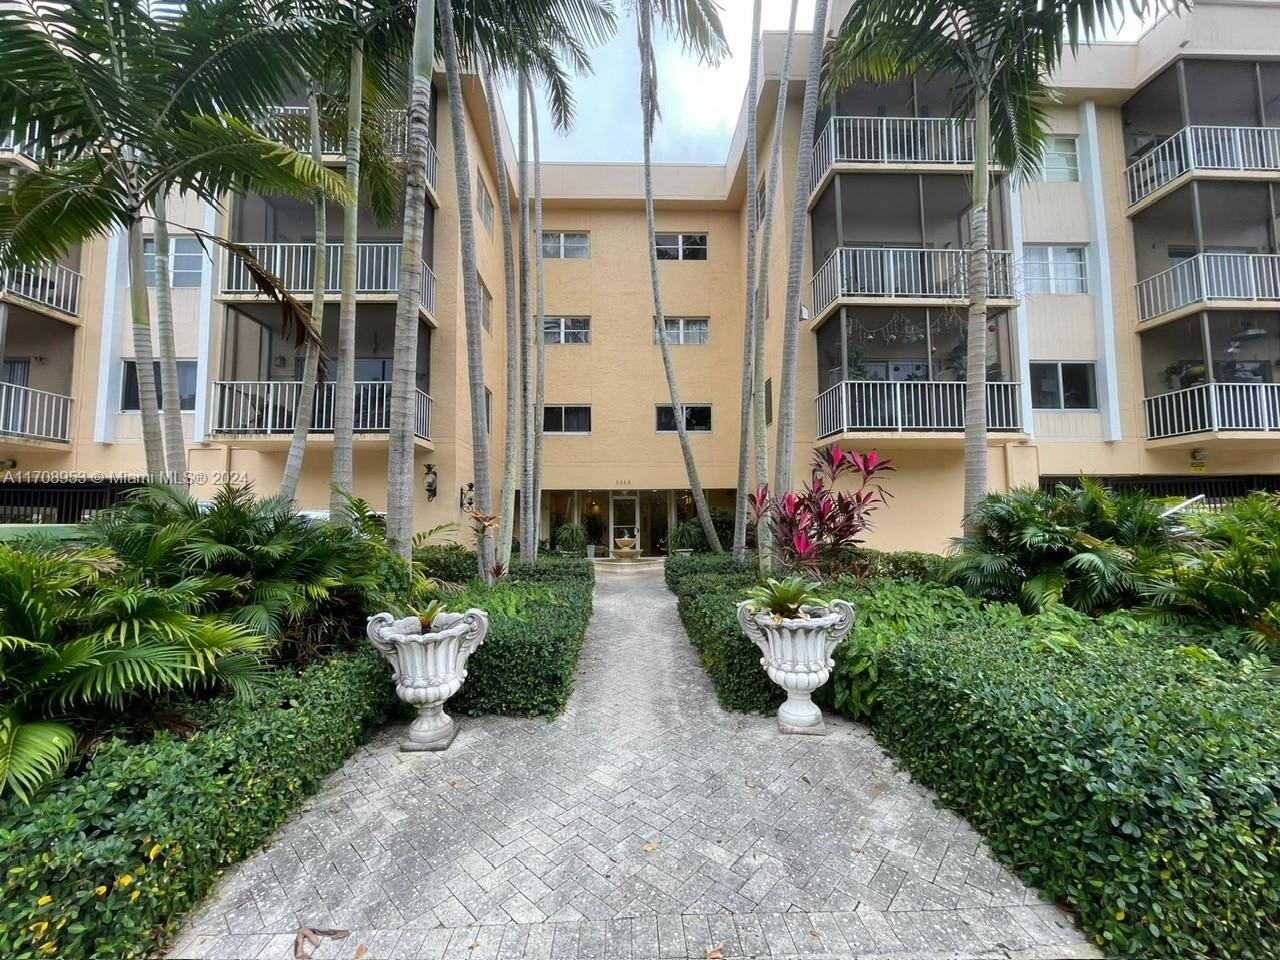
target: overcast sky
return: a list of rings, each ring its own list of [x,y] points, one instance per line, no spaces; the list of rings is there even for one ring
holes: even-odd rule
[[[659,30],[656,36],[661,117],[655,132],[654,161],[724,163],[744,95],[747,79],[752,0],[721,0],[722,14],[731,55],[714,68],[698,62]],[[613,40],[592,52],[593,74],[575,79],[576,120],[573,129],[561,136],[552,130],[545,106],[539,111],[543,161],[640,162],[642,151],[638,96],[639,59],[636,50],[634,19],[623,15]],[[762,27],[767,30],[786,30],[791,0],[763,0]],[[808,32],[812,26],[814,0],[800,0],[796,29]],[[516,100],[513,87],[502,90],[503,105],[515,140]],[[1128,39],[1140,30],[1139,23],[1122,29],[1118,36]]]

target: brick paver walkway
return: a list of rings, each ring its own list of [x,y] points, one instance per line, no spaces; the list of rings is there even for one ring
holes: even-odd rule
[[[347,762],[262,853],[232,868],[200,911],[188,919],[172,956],[290,959],[299,926],[350,928],[351,937],[312,949],[315,958],[632,958],[834,958],[1095,957],[1067,917],[999,867],[962,819],[933,805],[927,793],[896,770],[865,728],[836,722],[827,738],[781,737],[771,719],[722,712],[658,573],[603,575],[573,697],[565,714],[553,722],[462,718],[460,735],[445,755],[398,754],[398,728],[389,728]]]

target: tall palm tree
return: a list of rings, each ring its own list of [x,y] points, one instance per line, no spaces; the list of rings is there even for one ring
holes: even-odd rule
[[[545,391],[545,341],[544,326],[545,304],[544,261],[542,238],[542,178],[538,113],[534,89],[531,83],[528,88],[533,160],[534,200],[533,232],[535,265],[536,307],[534,321],[535,351],[534,394],[532,458],[533,462],[533,493],[531,499],[533,533],[531,549],[535,561],[541,539],[540,523],[543,480],[543,438]]]
[[[10,5],[0,22],[0,58],[7,66],[0,84],[0,113],[11,131],[37,130],[36,142],[46,159],[40,169],[21,177],[0,208],[0,257],[8,263],[52,259],[90,238],[120,227],[126,232],[132,320],[147,472],[158,479],[168,472],[157,400],[153,361],[150,303],[144,269],[144,225],[174,188],[217,203],[226,192],[253,189],[307,196],[317,188],[344,202],[349,197],[341,181],[311,159],[256,132],[239,118],[259,118],[319,65],[316,22],[307,18],[263,19],[254,0],[189,3],[179,17],[152,17],[142,0],[47,4],[26,0]],[[283,316],[305,341],[304,312],[255,262],[246,263],[257,281],[283,305]],[[242,246],[225,244],[235,256],[248,254]],[[171,396],[177,398],[177,378],[170,381]],[[194,231],[200,238],[225,243],[200,231]]]
[[[533,563],[532,541],[534,536],[532,517],[534,404],[533,379],[533,336],[531,312],[531,290],[529,184],[528,167],[529,103],[529,80],[527,71],[521,70],[517,80],[518,118],[518,133],[517,142],[519,286],[520,362],[520,429],[521,501],[519,534],[521,562]]]
[[[820,73],[822,63],[828,0],[816,0],[815,5],[810,55],[802,111],[796,164],[786,294],[781,319],[783,342],[779,395],[774,482],[774,490],[780,493],[790,489],[795,427],[795,381],[802,270],[804,259],[804,242],[811,177],[811,165]],[[766,544],[760,544],[760,554],[766,553]]]
[[[697,515],[707,540],[714,553],[723,551],[712,521],[686,429],[684,413],[671,356],[663,308],[657,257],[652,166],[652,141],[658,112],[656,61],[652,36],[655,16],[689,49],[693,50],[704,62],[715,63],[727,49],[717,7],[713,0],[634,0],[640,67],[640,103],[642,118],[643,165],[648,251],[656,330],[681,450]]]
[[[968,312],[965,379],[964,510],[966,536],[973,536],[972,514],[987,491],[987,307],[990,255],[988,207],[992,160],[1016,176],[1027,177],[1039,168],[1048,131],[1046,108],[1053,98],[1045,80],[1061,59],[1064,47],[1091,40],[1102,26],[1128,13],[1143,18],[1158,8],[1176,8],[1183,0],[1066,0],[1048,7],[997,0],[859,0],[848,12],[829,55],[827,85],[834,91],[862,78],[879,83],[917,74],[945,76],[951,83],[952,117],[974,119],[974,152],[967,276]]]

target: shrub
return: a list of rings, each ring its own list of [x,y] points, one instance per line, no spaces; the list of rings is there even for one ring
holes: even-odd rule
[[[1167,561],[1177,533],[1174,519],[1162,517],[1163,505],[1142,491],[1115,493],[1096,481],[1082,478],[1078,487],[1063,484],[1051,493],[1028,487],[986,497],[974,511],[975,535],[954,540],[954,555],[947,564],[946,577],[972,595],[1019,603],[1027,612],[1036,612],[1058,601],[1091,614],[1135,606],[1148,576]]]
[[[741,564],[734,560],[730,553],[697,555],[686,557],[668,557],[665,561],[664,575],[668,588],[679,597],[682,592],[682,583],[692,576],[705,573],[723,574],[737,576],[748,576],[753,583],[755,578],[755,569],[753,563]]]
[[[450,583],[465,584],[478,576],[478,564],[475,551],[455,543],[420,546],[414,549],[413,558],[415,565],[424,576]]]
[[[706,550],[708,546],[705,534],[697,520],[687,520],[678,524],[672,532],[669,541],[670,550],[686,550],[701,551]]]
[[[870,580],[914,580],[927,583],[939,583],[943,581],[946,562],[945,558],[936,554],[913,551],[881,551],[862,547],[848,563],[849,568],[858,571],[860,575]]]
[[[310,792],[383,722],[394,695],[387,668],[372,650],[329,658],[297,673],[284,669],[275,674],[270,692],[253,704],[217,700],[194,710],[202,728],[185,740],[165,732],[142,744],[110,739],[96,748],[83,773],[63,781],[28,807],[11,800],[0,806],[0,952],[12,960],[49,956],[118,958],[150,956],[173,931],[173,919],[198,903],[224,867],[255,851]]]
[[[563,551],[574,554],[584,553],[587,542],[587,530],[582,524],[574,522],[567,522],[561,524],[555,531],[555,544],[557,549]]]
[[[1197,647],[1170,646],[1146,635],[1130,640],[1123,626],[1091,636],[1056,629],[1037,618],[1016,627],[974,620],[957,629],[908,633],[889,642],[880,655],[880,689],[874,717],[877,736],[920,781],[932,787],[988,837],[995,852],[1034,886],[1072,906],[1087,929],[1116,956],[1175,958],[1274,957],[1280,914],[1280,704],[1271,685]]]
[[[511,581],[523,583],[554,583],[564,581],[586,586],[588,590],[594,586],[595,570],[593,562],[585,557],[567,557],[551,555],[540,555],[534,565],[518,563],[513,564],[507,576]]]

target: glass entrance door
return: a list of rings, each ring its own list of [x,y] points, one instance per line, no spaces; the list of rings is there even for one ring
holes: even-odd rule
[[[619,546],[618,540],[625,541],[621,546],[639,547],[638,497],[634,495],[614,495],[611,499],[611,534],[609,546],[611,552]]]

